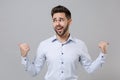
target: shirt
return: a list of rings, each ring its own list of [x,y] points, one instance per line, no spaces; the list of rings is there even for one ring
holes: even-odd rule
[[[99,56],[95,59],[97,60],[92,61],[88,52],[87,48],[85,44],[82,40],[77,39],[70,36],[66,42],[62,43],[55,37],[57,36],[54,36],[46,40],[42,41],[38,47],[37,52],[37,54],[33,63],[30,63],[30,61],[28,57],[22,57],[22,64],[26,65],[25,66],[26,71],[27,71],[33,75],[35,76],[36,75],[40,72],[46,60],[48,68],[48,69],[44,79],[47,80],[78,80],[77,69],[78,64],[81,64],[88,73],[90,73],[97,69],[99,67],[105,62],[105,58],[104,54],[100,52]]]

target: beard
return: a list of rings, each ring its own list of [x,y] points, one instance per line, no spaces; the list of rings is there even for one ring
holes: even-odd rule
[[[57,35],[61,37],[65,35],[64,34],[68,31],[69,26],[68,23],[66,27],[64,27],[60,25],[56,26],[54,29]]]

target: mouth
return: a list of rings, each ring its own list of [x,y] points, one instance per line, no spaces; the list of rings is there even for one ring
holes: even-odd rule
[[[63,27],[58,27],[56,30],[60,32],[63,30]]]

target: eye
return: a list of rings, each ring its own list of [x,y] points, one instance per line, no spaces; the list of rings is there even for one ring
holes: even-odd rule
[[[60,23],[61,22],[65,20],[62,18],[59,19]]]
[[[57,20],[55,17],[53,20],[54,23],[58,21],[60,22],[66,21],[63,19],[65,18],[60,18]]]
[[[57,20],[55,19],[53,19],[53,22],[57,22]]]

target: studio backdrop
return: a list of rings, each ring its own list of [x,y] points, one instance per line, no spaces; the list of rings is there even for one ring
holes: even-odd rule
[[[120,53],[120,48],[119,50],[120,42],[120,31],[119,33],[120,27],[120,0],[0,0],[0,80],[44,80],[44,76],[47,70],[47,67],[45,63],[44,67],[40,73],[35,77],[31,77],[25,70],[22,64],[21,63],[21,58],[20,51],[18,45],[20,43],[25,42],[29,44],[30,44],[30,51],[29,56],[31,60],[31,62],[36,54],[37,48],[40,42],[54,35],[55,34],[53,28],[52,24],[51,11],[52,8],[57,5],[61,5],[65,6],[71,11],[72,15],[72,24],[70,25],[70,29],[71,35],[79,39],[83,40],[86,44],[88,48],[89,53],[92,59],[95,60],[99,54],[100,51],[98,47],[98,43],[102,40],[108,41],[110,43],[106,57],[106,61],[102,68],[98,69],[98,70],[91,74],[89,74],[83,69],[81,65],[78,66],[78,70],[79,80],[120,80],[120,57],[119,59]]]

